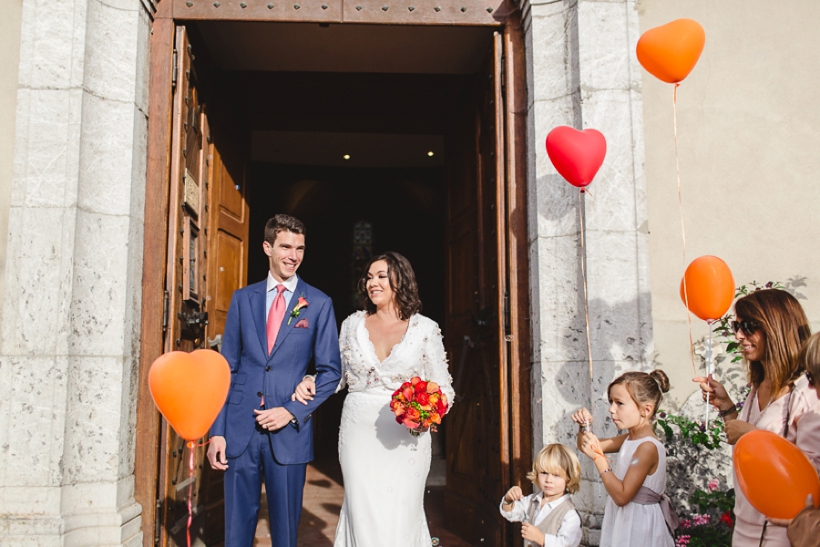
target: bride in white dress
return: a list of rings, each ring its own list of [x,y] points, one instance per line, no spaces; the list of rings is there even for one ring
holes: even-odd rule
[[[336,533],[334,547],[383,547],[388,544],[408,547],[430,547],[431,540],[423,505],[424,489],[431,462],[431,433],[425,432],[415,438],[404,425],[398,423],[389,405],[394,391],[415,376],[437,383],[451,406],[454,395],[440,329],[436,323],[418,313],[421,307],[414,273],[408,261],[397,253],[389,252],[371,259],[358,286],[365,296],[365,310],[352,314],[342,324],[340,338],[342,377],[339,390],[346,385],[349,389],[342,412],[339,442],[339,454],[344,480],[345,496]],[[295,399],[307,399],[312,395],[312,380],[308,377],[296,388]]]

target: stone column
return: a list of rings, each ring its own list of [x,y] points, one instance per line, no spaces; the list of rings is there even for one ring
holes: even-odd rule
[[[624,370],[646,369],[651,342],[651,310],[648,280],[648,259],[642,109],[639,65],[634,52],[639,33],[635,0],[581,0],[563,1],[533,0],[525,6],[529,72],[529,121],[530,127],[529,190],[531,273],[533,321],[533,404],[536,450],[549,443],[560,442],[574,447],[576,427],[569,416],[580,407],[591,407],[596,418],[595,433],[607,437],[617,432],[607,422],[606,386]],[[587,277],[594,380],[590,386],[584,313],[578,190],[568,184],[553,168],[544,146],[547,133],[558,125],[598,129],[607,137],[606,160],[585,197]],[[584,477],[581,492],[575,496],[585,526],[585,543],[597,546],[606,493],[591,462],[581,455]]]
[[[7,545],[102,546],[141,545],[140,508],[133,498],[135,427],[147,125],[148,42],[151,16],[138,0],[24,0],[12,189],[0,364],[0,453],[5,461],[0,468],[0,543]]]

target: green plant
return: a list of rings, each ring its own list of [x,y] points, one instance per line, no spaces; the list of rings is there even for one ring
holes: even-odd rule
[[[692,420],[684,416],[661,411],[658,416],[657,423],[663,430],[667,441],[673,440],[675,434],[672,425],[677,426],[683,439],[689,441],[694,445],[700,445],[711,450],[718,448],[722,442],[721,436],[724,430],[723,422],[719,420],[710,421],[708,429],[701,420]]]
[[[676,532],[675,543],[676,547],[730,547],[734,523],[733,509],[735,498],[733,489],[719,490],[717,478],[708,483],[708,491],[697,489],[689,500],[692,507],[697,507],[697,512],[689,518],[681,519],[680,526]]]

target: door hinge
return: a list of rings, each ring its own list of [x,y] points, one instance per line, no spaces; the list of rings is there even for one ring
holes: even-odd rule
[[[164,334],[167,331],[168,321],[169,293],[169,292],[166,289],[164,292],[163,309],[162,328]]]
[[[157,547],[160,545],[161,537],[162,510],[162,502],[159,497],[156,501],[155,526],[154,535],[154,543],[155,547]]]
[[[178,63],[178,53],[176,49],[174,49],[173,54],[173,60],[172,67],[173,65],[172,79],[171,84],[172,82],[172,93],[176,88],[177,83]]]

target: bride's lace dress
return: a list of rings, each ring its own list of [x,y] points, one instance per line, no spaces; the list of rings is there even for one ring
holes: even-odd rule
[[[451,405],[454,395],[440,330],[435,322],[418,314],[411,317],[406,333],[384,361],[379,362],[365,325],[363,310],[348,317],[341,326],[340,341],[343,374],[339,389],[349,387],[342,414],[339,441],[339,453],[344,479],[345,496],[335,538],[335,547],[383,547],[387,545],[401,545],[405,547],[430,547],[431,541],[423,506],[424,489],[431,462],[431,440],[429,431],[414,438],[405,426],[397,423],[389,405],[392,394],[401,384],[415,376],[438,383]]]

